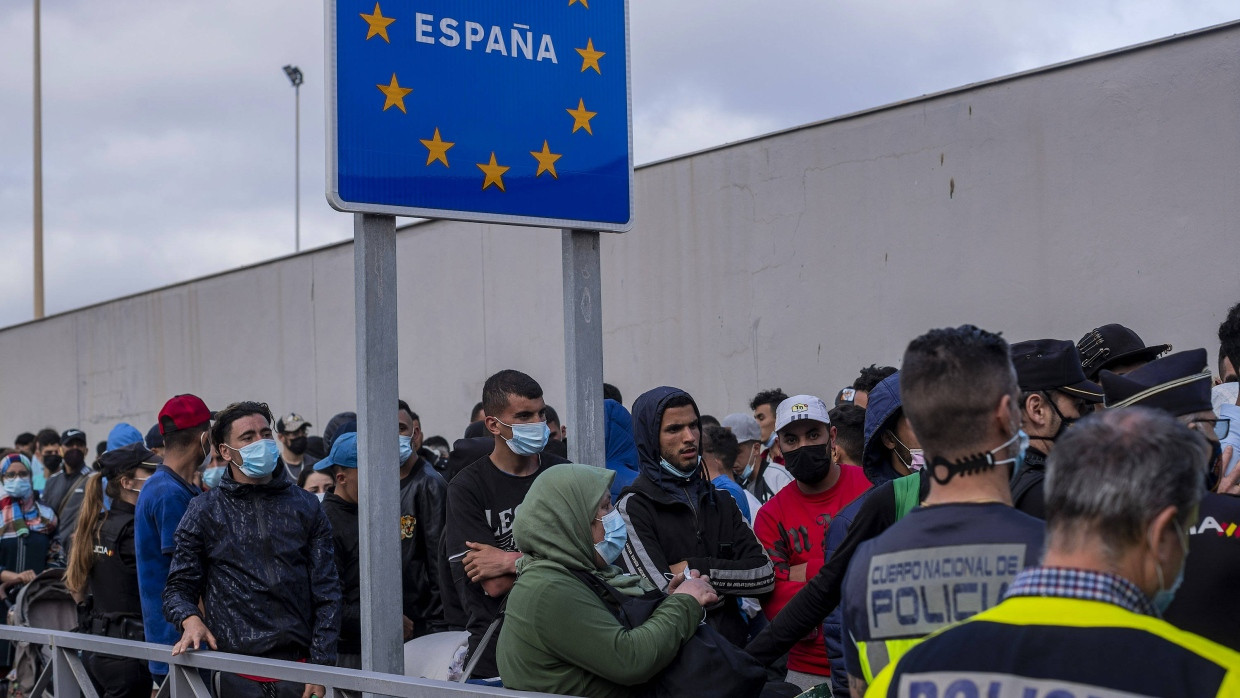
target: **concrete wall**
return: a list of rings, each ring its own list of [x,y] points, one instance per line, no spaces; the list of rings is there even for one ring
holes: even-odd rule
[[[628,403],[646,388],[669,382],[689,389],[717,416],[740,409],[760,387],[834,395],[864,364],[897,364],[908,340],[932,327],[971,322],[1018,340],[1040,337],[1076,339],[1096,325],[1122,321],[1150,341],[1217,350],[1216,326],[1240,294],[1237,223],[1240,218],[1240,23],[911,101],[644,167],[636,175],[637,226],[631,234],[603,236],[605,378],[621,387]],[[354,406],[352,247],[347,243],[0,331],[0,440],[27,428],[81,425],[94,440],[120,419],[146,428],[167,396],[192,390],[216,407],[237,398],[265,399],[278,411],[297,410],[321,428],[332,413]],[[435,222],[408,228],[399,235],[401,393],[421,412],[427,432],[458,436],[488,374],[511,366],[538,377],[554,406],[565,402],[559,231]]]

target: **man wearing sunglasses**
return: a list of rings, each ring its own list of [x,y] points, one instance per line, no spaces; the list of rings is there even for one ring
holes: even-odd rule
[[[1235,581],[1240,578],[1240,509],[1240,496],[1206,492],[1188,530],[1191,551],[1183,572],[1183,580],[1173,602],[1162,616],[1172,624],[1240,651],[1240,596],[1235,591]],[[1231,432],[1230,420],[1216,418],[1211,405],[1211,374],[1207,367],[1207,353],[1204,348],[1168,355],[1122,377],[1105,370],[1100,375],[1108,409],[1138,406],[1157,408],[1169,413],[1202,437],[1209,448],[1209,460],[1198,465],[1209,481],[1217,471],[1222,452],[1220,441]],[[1232,475],[1209,488],[1235,493]]]
[[[1043,484],[1047,459],[1056,441],[1074,422],[1090,413],[1103,398],[1101,387],[1087,380],[1081,367],[1077,347],[1070,341],[1042,339],[1016,343],[1011,346],[1011,354],[1021,392],[1020,401],[1022,426],[1030,441],[1025,458],[1025,467],[1016,473],[1011,484],[1014,507],[1032,516],[1045,520]]]

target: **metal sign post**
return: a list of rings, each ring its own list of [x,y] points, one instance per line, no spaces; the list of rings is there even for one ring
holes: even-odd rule
[[[356,213],[354,230],[359,472],[359,517],[361,588],[362,669],[403,675],[401,554],[399,537],[398,434],[397,416],[398,390],[397,290],[395,217]]]
[[[606,461],[606,450],[604,438],[603,371],[603,346],[600,265],[600,234],[595,231],[565,229],[562,234],[565,348],[567,380],[567,406],[564,423],[569,427],[568,456],[571,461],[603,467]]]

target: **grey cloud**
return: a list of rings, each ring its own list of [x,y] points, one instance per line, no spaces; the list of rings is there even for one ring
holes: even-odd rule
[[[325,204],[322,5],[284,0],[191,3],[69,0],[44,4],[45,164],[48,312],[56,312],[292,252],[292,90],[280,69],[286,63],[299,64],[308,78],[302,92],[302,248],[349,238],[352,221]],[[1201,0],[1171,4],[1013,0],[1001,3],[936,0],[839,1],[791,0],[781,3],[631,0],[635,152],[640,163],[1231,19],[1235,12],[1229,0]],[[0,327],[30,318],[30,3],[10,2],[0,6],[0,238],[9,264],[0,279]]]

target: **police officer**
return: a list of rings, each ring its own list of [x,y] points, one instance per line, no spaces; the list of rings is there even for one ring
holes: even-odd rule
[[[1077,347],[1067,340],[1041,339],[1012,344],[1011,351],[1021,393],[1019,404],[1021,409],[1023,428],[1030,438],[1030,445],[1026,453],[1024,467],[1014,478],[1012,484],[1013,505],[1018,509],[1040,519],[1045,517],[1043,484],[1046,460],[1057,440],[1073,423],[1094,411],[1095,405],[1104,401],[1101,387],[1085,379]]]
[[[80,517],[65,579],[78,604],[82,631],[107,637],[143,641],[144,635],[138,583],[134,530],[135,506],[144,481],[152,475],[162,460],[139,442],[106,452],[98,460],[98,472],[91,474],[86,483]],[[91,653],[84,653],[83,661],[100,696],[107,698],[149,698],[151,678],[146,661]],[[103,513],[104,491],[111,500],[111,507]]]
[[[1175,595],[1188,552],[1189,529],[1203,492],[1204,463],[1210,451],[1202,438],[1164,412],[1136,407],[1107,411],[1082,420],[1059,441],[1050,459],[1046,482],[1047,550],[1043,565],[1021,572],[999,605],[920,643],[876,678],[866,696],[1065,696],[1159,696],[1177,698],[1240,696],[1240,654],[1160,620],[1159,615]]]
[[[1227,533],[1235,521],[1240,521],[1240,497],[1208,491],[1202,498],[1198,513],[1186,530],[1193,553],[1184,567],[1182,587],[1163,617],[1178,627],[1200,635],[1235,650],[1240,650],[1240,597],[1234,591],[1235,581],[1240,573],[1240,540]],[[1221,459],[1222,447],[1220,441],[1240,425],[1217,417],[1212,410],[1210,373],[1205,348],[1167,355],[1123,376],[1104,371],[1101,375],[1108,405],[1114,408],[1137,406],[1161,410],[1196,432],[1210,448],[1210,454],[1201,467],[1208,480],[1212,479]]]
[[[899,380],[904,412],[924,451],[931,487],[923,503],[878,536],[861,544],[850,562],[843,586],[842,638],[850,691],[858,696],[878,672],[927,635],[998,603],[1004,590],[1024,568],[1036,565],[1043,546],[1043,523],[1012,508],[1009,482],[1026,446],[1017,403],[1018,389],[1007,343],[1000,336],[968,325],[957,328],[934,330],[912,341],[906,350]]]

